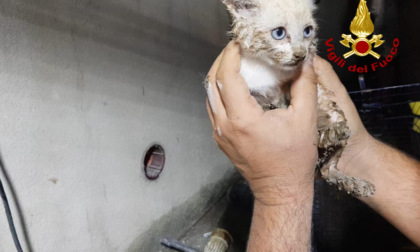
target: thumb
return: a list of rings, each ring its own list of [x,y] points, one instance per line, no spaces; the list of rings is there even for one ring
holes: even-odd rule
[[[294,82],[291,87],[291,92],[290,90],[291,98],[291,105],[294,110],[304,114],[302,116],[310,114],[316,113],[317,107],[317,79],[314,70],[312,61],[309,60],[304,63],[302,71],[298,78]]]

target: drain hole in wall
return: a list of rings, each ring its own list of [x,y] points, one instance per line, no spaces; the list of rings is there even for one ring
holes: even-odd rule
[[[154,145],[149,148],[145,154],[143,165],[144,165],[144,169],[146,177],[150,180],[157,180],[162,171],[164,167],[165,161],[165,153],[163,148],[159,145]]]

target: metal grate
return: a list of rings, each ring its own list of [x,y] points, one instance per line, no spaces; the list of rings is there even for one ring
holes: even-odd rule
[[[383,88],[379,89],[358,91],[349,93],[356,106],[363,121],[367,129],[373,136],[406,152],[420,159],[420,83],[400,86]]]

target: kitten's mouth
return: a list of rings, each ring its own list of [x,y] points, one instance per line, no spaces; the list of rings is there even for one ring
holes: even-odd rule
[[[303,64],[304,60],[300,60],[298,61],[294,61],[287,63],[285,63],[281,64],[285,67],[292,68],[300,67],[299,66]]]

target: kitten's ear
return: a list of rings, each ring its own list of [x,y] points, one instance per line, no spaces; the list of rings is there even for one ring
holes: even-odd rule
[[[248,17],[253,15],[258,10],[259,4],[258,0],[222,0],[222,2],[226,5],[228,10],[232,15],[232,16],[236,18],[241,17]]]

